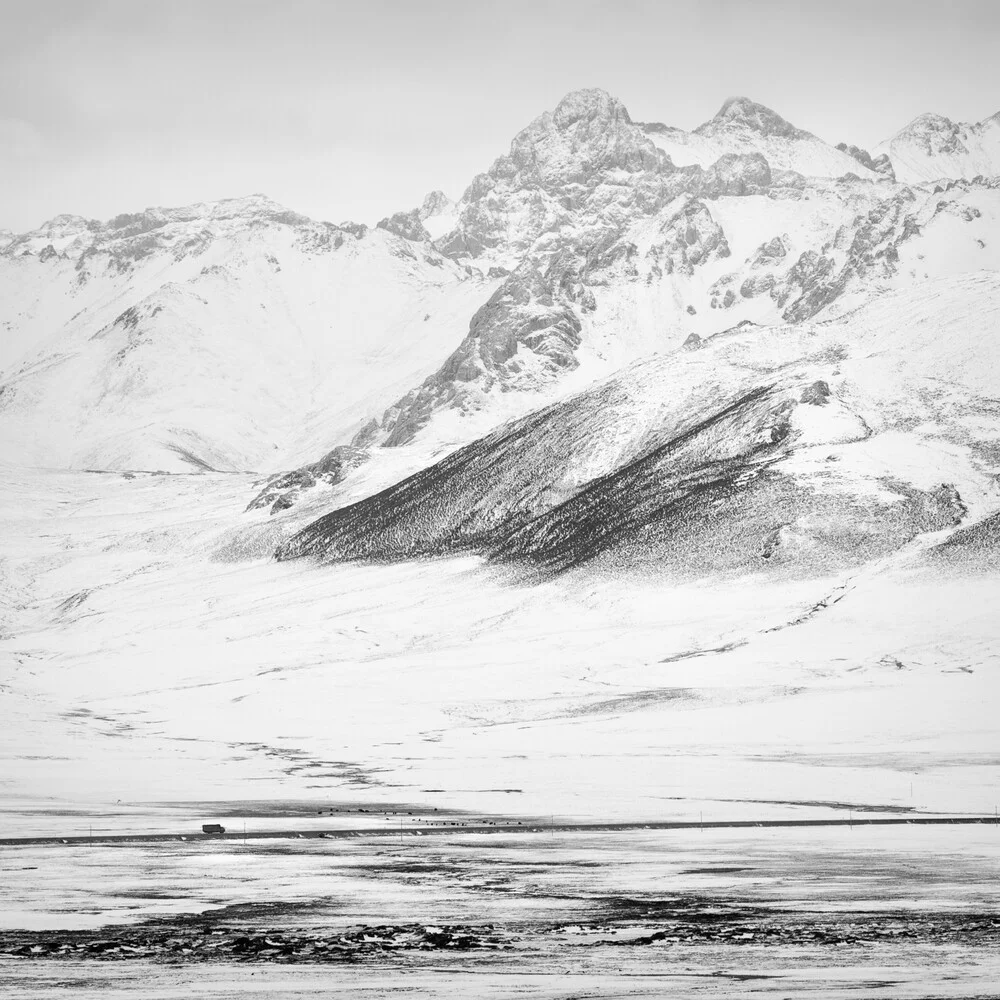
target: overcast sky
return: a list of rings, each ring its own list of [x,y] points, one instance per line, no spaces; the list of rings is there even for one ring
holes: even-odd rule
[[[659,121],[690,129],[711,117],[730,94],[749,96],[832,143],[844,140],[870,147],[927,110],[970,122],[1000,111],[1000,0],[697,0],[616,0],[612,2],[426,0],[0,0],[0,227],[23,231],[62,211],[101,219],[153,205],[176,205],[259,192],[320,219],[368,221],[414,205],[433,187],[455,197],[503,151],[517,131],[573,88],[600,86],[622,99],[634,119]]]

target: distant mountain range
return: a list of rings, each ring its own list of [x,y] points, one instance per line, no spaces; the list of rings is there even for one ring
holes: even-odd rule
[[[281,557],[394,558],[467,549],[556,569],[595,559],[681,559],[669,537],[729,568],[754,560],[799,565],[880,557],[914,538],[1000,509],[992,466],[1000,433],[1000,324],[1000,114],[972,126],[925,114],[870,152],[844,142],[833,146],[747,98],[733,98],[695,131],[633,121],[621,101],[598,89],[571,93],[515,136],[510,147],[453,202],[441,191],[371,227],[312,221],[259,195],[178,209],[149,209],[102,222],[62,215],[29,233],[0,235],[0,461],[30,466],[178,472],[255,470],[269,477],[249,507],[289,519]],[[327,497],[331,513],[306,527],[294,521],[301,496]]]

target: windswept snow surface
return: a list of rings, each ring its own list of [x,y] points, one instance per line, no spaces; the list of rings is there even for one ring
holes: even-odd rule
[[[105,474],[3,467],[0,647],[5,830],[56,834],[65,827],[57,809],[103,810],[120,802],[262,799],[420,803],[490,814],[631,820],[841,813],[843,806],[990,813],[998,775],[996,553],[976,548],[957,563],[934,559],[937,546],[997,514],[1000,429],[1000,277],[985,271],[903,285],[839,320],[796,326],[740,327],[630,367],[609,381],[530,416],[522,445],[469,481],[460,449],[454,511],[489,477],[502,488],[487,518],[501,525],[519,503],[576,532],[575,497],[596,482],[605,491],[639,468],[669,478],[676,451],[651,468],[644,457],[701,419],[698,413],[757,388],[787,423],[767,456],[784,492],[724,491],[688,508],[688,521],[652,515],[639,536],[623,533],[572,572],[540,577],[484,562],[476,545],[462,557],[395,564],[274,562],[275,550],[336,507],[370,504],[388,486],[434,464],[436,443],[378,449],[338,485],[316,489],[288,511],[240,513],[261,484],[248,474]],[[736,447],[744,430],[721,423],[684,461],[706,461]],[[435,511],[417,492],[394,537],[433,529]],[[161,816],[110,809],[112,830],[163,822]],[[544,448],[544,421],[555,419],[569,439],[556,450]],[[635,505],[586,507],[612,525]],[[852,558],[813,558],[834,550],[847,537]]]

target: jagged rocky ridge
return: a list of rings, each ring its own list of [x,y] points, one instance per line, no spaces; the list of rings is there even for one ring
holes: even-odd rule
[[[991,178],[1000,175],[1000,111],[977,123],[955,122],[944,116],[930,113],[919,116],[894,136],[879,145],[875,152],[890,159],[898,180],[911,185],[949,179]]]
[[[388,405],[404,385],[425,375],[457,339],[487,285],[427,244],[415,244],[388,232],[348,223],[315,222],[259,196],[179,209],[150,209],[101,223],[67,215],[14,239],[0,254],[0,458],[29,464],[106,469],[268,471],[323,453],[363,423],[355,413],[360,403]],[[386,357],[380,365],[365,362],[373,351]]]
[[[959,223],[962,243],[957,267],[994,266],[994,181],[953,180],[931,187],[895,184],[887,154],[828,144],[756,102],[734,97],[693,133],[633,120],[620,101],[597,89],[571,94],[515,137],[508,153],[475,179],[457,203],[434,191],[419,208],[387,217],[376,228],[315,222],[261,197],[127,214],[103,224],[67,215],[11,240],[0,253],[0,286],[16,289],[0,319],[9,337],[3,348],[16,357],[26,330],[43,349],[0,374],[0,421],[21,455],[35,453],[50,463],[102,468],[289,469],[288,456],[351,455],[350,463],[308,461],[268,482],[258,502],[278,512],[315,484],[335,487],[354,464],[384,446],[457,444],[652,352],[697,346],[721,331],[747,324],[806,323],[846,312],[897,283],[926,277],[925,256],[957,259],[936,249]],[[231,367],[233,388],[221,394],[199,390],[216,382]],[[45,441],[32,414],[44,407],[54,431]],[[408,351],[405,366],[382,362],[399,345]]]
[[[716,116],[689,135],[715,141],[721,138],[742,152],[724,152],[710,164],[679,167],[649,137],[662,134],[656,126],[635,124],[621,102],[598,90],[571,94],[550,114],[543,115],[515,138],[510,153],[473,181],[456,208],[457,228],[434,242],[444,254],[482,266],[505,283],[472,320],[467,336],[439,370],[388,408],[355,443],[397,445],[410,441],[443,407],[475,412],[499,392],[538,390],[577,368],[587,348],[587,329],[601,326],[602,290],[645,281],[650,299],[676,297],[678,274],[690,279],[690,301],[671,318],[682,330],[685,320],[709,310],[748,309],[755,318],[800,322],[813,318],[851,291],[872,290],[896,273],[901,243],[919,234],[918,219],[930,195],[893,184],[892,166],[885,153],[874,159],[859,147],[830,147],[763,106],[739,97],[728,101]],[[773,231],[761,246],[783,245],[786,253],[764,262],[757,251],[699,289],[698,275],[710,276],[712,263],[731,257],[731,237],[715,204],[744,196],[802,204],[812,199],[835,208],[836,224],[822,227],[808,243]],[[805,145],[811,156],[818,150],[845,172],[835,182],[773,167],[759,147],[775,155],[773,143]],[[770,313],[749,302],[762,296],[774,304]],[[706,332],[724,328],[728,319],[720,317]]]
[[[868,151],[855,145],[850,145],[843,142],[837,144],[836,149],[849,154],[863,166],[874,173],[880,174],[891,180],[896,181],[895,173],[888,155],[884,152],[874,159]]]

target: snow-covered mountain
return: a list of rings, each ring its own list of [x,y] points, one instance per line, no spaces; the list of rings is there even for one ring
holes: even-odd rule
[[[808,176],[836,178],[849,173],[870,179],[878,177],[877,169],[867,167],[843,149],[832,147],[814,135],[791,124],[774,111],[745,97],[730,97],[715,116],[691,132],[659,123],[645,123],[641,127],[657,146],[665,151],[677,166],[694,164],[707,167],[726,154],[757,152],[766,158],[772,169],[789,170]]]
[[[653,351],[670,350],[690,336],[706,337],[743,322],[797,323],[850,309],[887,288],[935,274],[998,266],[997,250],[987,236],[997,222],[997,189],[989,182],[953,184],[944,196],[898,184],[865,150],[831,148],[757,104],[735,99],[696,134],[729,144],[712,148],[713,163],[676,167],[647,125],[635,125],[621,102],[600,90],[573,93],[515,137],[510,153],[473,181],[456,207],[456,228],[432,243],[443,253],[504,280],[476,314],[465,339],[437,372],[397,401],[366,432],[366,441],[403,445],[433,422],[444,441],[456,439],[454,411],[479,432],[553,394],[572,390]],[[923,244],[914,255],[933,261],[924,268],[900,266],[902,247]],[[768,156],[821,173],[841,172],[836,179],[774,168]],[[956,229],[953,217],[970,223]]]
[[[514,421],[383,492],[333,512],[304,528],[280,549],[282,559],[310,553],[328,559],[395,558],[469,550],[561,569],[599,558],[705,572],[828,571],[887,555],[913,539],[985,515],[1000,506],[1000,490],[990,469],[1000,414],[992,400],[1000,382],[1000,275],[994,272],[939,279],[888,294],[835,322],[775,327],[746,325],[641,361],[579,393]]]
[[[58,836],[86,797],[106,824],[123,822],[115,800],[175,799],[188,823],[196,800],[272,799],[385,806],[388,799],[478,815],[569,816],[601,822],[708,817],[831,816],[853,808],[980,814],[995,803],[1000,514],[1000,181],[956,158],[933,156],[932,184],[899,153],[830,145],[742,98],[692,133],[635,122],[619,99],[585,89],[529,123],[454,202],[439,192],[371,227],[312,221],[260,196],[95,220],[63,215],[29,233],[0,238],[0,646],[5,792],[30,804],[17,822]]]
[[[980,122],[972,124],[953,121],[939,114],[924,114],[916,118],[898,133],[878,146],[874,152],[889,157],[899,180],[910,185],[958,178],[993,177],[1000,175],[1000,111]]]
[[[385,229],[411,240],[430,240],[435,239],[450,231],[455,221],[455,204],[440,190],[428,193],[420,207],[407,212],[397,212],[392,216],[381,220],[378,224],[378,228]]]
[[[427,245],[419,246],[381,229],[313,222],[260,196],[211,204],[122,215],[105,224],[65,215],[14,239],[0,255],[0,308],[4,373],[0,379],[1,458],[22,464],[78,468],[176,470],[277,468],[305,460],[359,427],[358,414],[383,405],[430,369],[461,335],[478,303],[493,288]]]
[[[304,526],[278,550],[280,558],[381,559],[465,551],[560,569],[595,560],[692,566],[701,572],[774,570],[807,572],[874,559],[994,510],[1000,499],[987,468],[992,436],[1000,431],[990,394],[1000,391],[1000,357],[995,357],[999,287],[1000,182],[962,179],[935,191],[898,184],[886,159],[853,147],[825,148],[823,162],[806,157],[824,145],[763,107],[736,99],[696,134],[736,143],[710,165],[677,166],[615,99],[600,91],[575,92],[517,136],[509,153],[473,182],[456,207],[456,227],[432,244],[460,261],[510,273],[473,318],[467,336],[440,369],[391,407],[353,443],[373,451],[414,445],[456,451],[397,483]],[[798,155],[812,175],[773,167],[746,134]],[[942,378],[983,420],[976,430],[935,398]],[[937,329],[940,339],[913,340],[916,330]],[[830,163],[857,168],[831,179]],[[978,351],[979,369],[964,359]]]
[[[316,483],[335,484],[372,457],[390,479],[531,415],[644,367],[739,329],[799,329],[836,320],[892,291],[917,288],[929,280],[1000,268],[1000,190],[992,178],[952,180],[939,191],[904,183],[906,157],[829,144],[747,98],[734,98],[694,132],[634,121],[621,101],[599,89],[573,92],[514,136],[509,151],[473,180],[457,202],[436,190],[419,207],[386,216],[376,227],[316,222],[259,196],[177,209],[150,209],[102,223],[66,215],[8,241],[0,253],[0,459],[19,464],[108,469],[281,471],[251,504],[281,511]],[[664,445],[684,422],[680,414],[661,429]],[[760,387],[739,383],[734,399]],[[388,461],[392,448],[410,456]]]

